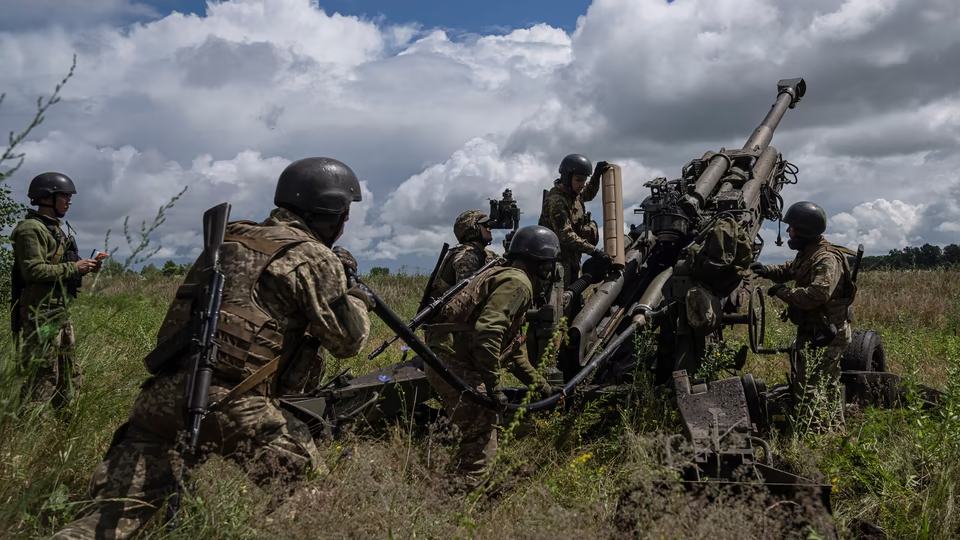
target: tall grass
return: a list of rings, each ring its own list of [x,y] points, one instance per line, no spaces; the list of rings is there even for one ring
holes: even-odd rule
[[[722,494],[707,498],[686,492],[661,458],[662,437],[679,429],[670,401],[640,372],[627,399],[599,401],[579,408],[577,413],[559,411],[527,417],[505,438],[492,480],[480,491],[463,495],[447,482],[450,441],[442,430],[412,430],[405,421],[376,434],[353,435],[320,444],[330,473],[304,480],[279,507],[269,504],[273,495],[251,484],[229,461],[213,460],[198,470],[197,491],[186,501],[180,529],[170,532],[156,525],[144,533],[149,538],[367,537],[520,538],[614,537],[796,537],[830,533],[828,525],[802,524],[783,506],[770,507],[760,493]],[[941,408],[925,410],[916,399],[906,409],[856,411],[846,417],[846,430],[780,441],[783,465],[803,474],[821,474],[833,483],[835,518],[843,536],[855,535],[861,520],[876,524],[894,538],[948,538],[960,535],[960,514],[956,491],[960,478],[960,343],[957,332],[960,272],[870,272],[862,274],[857,326],[873,327],[882,333],[892,368],[913,383],[931,384],[947,392]],[[174,280],[107,279],[95,295],[83,294],[72,310],[78,333],[78,357],[86,379],[77,399],[63,412],[20,401],[12,347],[5,332],[0,341],[0,537],[46,537],[85,508],[87,477],[104,452],[114,429],[123,422],[145,374],[141,364],[177,285]],[[417,276],[379,276],[368,281],[403,317],[413,315],[425,279]],[[782,379],[787,363],[782,359],[751,357],[747,368],[770,380]],[[365,351],[355,358],[328,362],[328,376],[348,368],[359,374],[370,367]],[[373,321],[369,350],[390,334],[380,321]],[[375,361],[380,366],[397,360],[401,355],[399,343]],[[777,323],[771,329],[774,339],[788,340],[791,327]],[[638,338],[637,350],[650,351],[650,336]]]

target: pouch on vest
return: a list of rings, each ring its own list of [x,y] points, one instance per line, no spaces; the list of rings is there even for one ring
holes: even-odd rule
[[[747,267],[753,260],[753,251],[752,242],[744,229],[732,217],[722,217],[716,221],[700,242],[690,248],[692,259],[692,272],[695,279],[707,286],[720,296],[725,296],[734,290],[741,281],[740,270]]]

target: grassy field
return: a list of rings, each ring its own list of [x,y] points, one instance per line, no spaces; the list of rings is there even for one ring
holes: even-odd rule
[[[670,538],[819,537],[828,530],[793,526],[788,508],[767,505],[761,493],[722,494],[709,500],[687,494],[659,458],[660,436],[677,430],[676,415],[655,389],[641,382],[624,402],[592,404],[577,415],[553,413],[528,417],[503,428],[500,454],[489,486],[466,495],[452,495],[444,472],[450,443],[442,431],[412,429],[402,424],[373,435],[353,435],[321,445],[330,472],[303,481],[279,508],[270,504],[271,495],[252,484],[232,465],[216,458],[201,467],[180,528],[172,533],[158,526],[146,530],[146,537],[207,538],[307,537],[396,538],[513,538],[632,537]],[[925,410],[917,404],[898,410],[865,410],[847,417],[847,431],[775,440],[784,467],[832,482],[835,521],[842,537],[855,537],[860,521],[872,522],[895,538],[951,538],[960,534],[960,345],[960,271],[868,272],[862,275],[856,327],[876,329],[883,337],[890,369],[912,381],[947,391],[947,399],[938,410]],[[145,373],[140,360],[149,350],[177,282],[162,278],[146,281],[128,278],[102,281],[96,294],[85,294],[73,305],[84,384],[78,399],[67,410],[56,413],[48,407],[20,403],[8,333],[0,344],[0,534],[9,537],[46,537],[85,509],[88,476],[108,445],[114,429],[123,422]],[[375,278],[370,283],[400,314],[411,315],[424,280],[413,275]],[[771,382],[783,381],[787,360],[756,357],[749,360],[747,370]],[[348,367],[358,374],[371,367],[359,358],[328,361],[328,376]],[[374,320],[370,347],[389,335],[382,323]],[[770,333],[773,340],[787,341],[790,328],[777,322]],[[377,362],[386,365],[399,357],[396,345]],[[629,511],[617,511],[622,497],[630,500]]]

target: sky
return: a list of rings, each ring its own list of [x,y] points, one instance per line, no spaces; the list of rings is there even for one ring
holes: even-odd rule
[[[656,176],[678,177],[683,164],[709,150],[740,146],[770,107],[777,79],[803,76],[809,85],[806,97],[786,115],[772,142],[800,171],[800,183],[783,191],[786,203],[812,199],[828,210],[830,239],[852,247],[861,242],[872,255],[908,245],[960,243],[960,31],[960,4],[954,0],[674,0],[597,0],[593,2],[514,2],[235,0],[225,2],[110,0],[4,0],[0,30],[0,90],[8,95],[0,110],[0,130],[13,130],[28,119],[37,96],[48,93],[77,54],[76,74],[45,121],[24,146],[27,162],[9,182],[15,196],[22,197],[31,176],[49,169],[72,175],[80,190],[68,217],[84,246],[102,246],[104,231],[152,217],[158,207],[186,186],[190,186],[157,233],[158,259],[191,260],[200,250],[200,217],[204,208],[230,200],[235,218],[262,219],[270,210],[276,177],[294,159],[323,154],[348,163],[363,181],[364,201],[353,208],[342,243],[365,265],[428,271],[442,241],[453,243],[452,222],[461,210],[483,208],[509,186],[523,209],[522,224],[536,223],[543,189],[549,188],[561,158],[572,151],[623,166],[626,207],[640,202],[647,191],[642,184]],[[792,254],[772,244],[777,232],[767,228],[764,260],[785,259]],[[599,200],[587,206],[599,216]]]

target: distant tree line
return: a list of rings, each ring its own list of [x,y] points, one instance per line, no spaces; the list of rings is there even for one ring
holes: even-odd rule
[[[960,266],[960,247],[956,244],[950,244],[944,247],[924,243],[921,247],[908,247],[890,250],[887,255],[873,256],[867,256],[863,258],[862,268],[866,270],[873,269],[927,269],[956,266]]]

